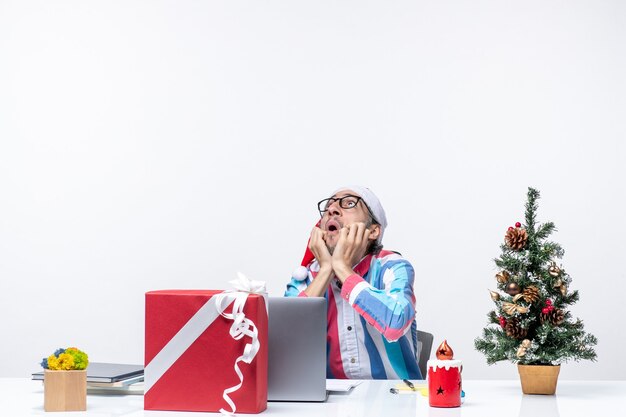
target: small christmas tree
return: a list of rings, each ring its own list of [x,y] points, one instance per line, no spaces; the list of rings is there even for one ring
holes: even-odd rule
[[[596,354],[593,348],[597,342],[596,336],[585,333],[581,319],[573,319],[567,307],[577,302],[579,298],[578,290],[570,291],[571,278],[561,266],[557,266],[556,259],[562,258],[564,252],[560,245],[546,240],[555,229],[554,223],[536,224],[537,201],[540,192],[529,187],[524,224],[517,223],[506,232],[505,241],[501,246],[502,254],[494,261],[500,270],[496,275],[497,287],[502,292],[490,291],[491,297],[497,307],[488,314],[489,326],[483,329],[483,337],[475,339],[475,348],[485,354],[488,365],[504,360],[526,365],[556,365],[569,360],[596,360]]]

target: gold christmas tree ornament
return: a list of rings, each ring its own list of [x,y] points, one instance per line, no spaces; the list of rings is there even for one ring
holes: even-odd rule
[[[510,227],[507,231],[505,237],[505,242],[507,246],[514,250],[518,251],[523,249],[526,245],[528,237],[526,230],[518,227],[514,228]]]
[[[516,314],[517,313],[524,314],[528,312],[528,308],[523,306],[518,305],[513,303],[506,302],[502,302],[502,309],[507,315],[512,316]]]
[[[555,262],[552,262],[550,267],[549,268],[549,275],[553,277],[558,277],[561,273],[561,269],[557,266]]]
[[[559,289],[560,292],[562,296],[566,296],[567,292],[567,286],[563,283],[561,279],[560,278],[554,283],[553,287]]]
[[[500,299],[500,295],[497,292],[489,290],[491,299],[494,301],[498,301]]]
[[[506,271],[502,271],[498,273],[497,273],[495,277],[498,282],[503,284],[508,282],[510,277],[510,274]]]
[[[517,350],[516,355],[518,358],[522,358],[526,353],[527,349],[531,347],[531,341],[528,339],[524,339],[521,343]]]
[[[521,291],[520,287],[517,283],[513,282],[511,282],[507,284],[505,291],[508,294],[512,296],[514,296],[520,293]]]

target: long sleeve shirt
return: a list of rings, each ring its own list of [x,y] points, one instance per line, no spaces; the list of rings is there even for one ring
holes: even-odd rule
[[[382,251],[375,256],[367,255],[354,268],[355,273],[347,278],[343,285],[334,277],[324,295],[328,302],[327,351],[327,377],[342,379],[422,379],[417,360],[417,328],[415,319],[414,270],[410,263],[395,252]],[[319,264],[315,259],[308,267],[308,275],[303,281],[292,277],[284,296],[306,296],[303,292],[319,272]]]

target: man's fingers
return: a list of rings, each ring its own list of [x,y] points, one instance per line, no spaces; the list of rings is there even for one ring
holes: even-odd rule
[[[311,231],[310,236],[312,239],[314,236],[318,236],[322,231],[319,227],[315,226]]]
[[[357,223],[353,223],[346,226],[345,228],[349,231],[348,238],[352,241],[356,242],[356,241],[360,242],[364,237],[368,236],[370,232],[363,222],[359,222]]]
[[[311,233],[309,247],[312,250],[314,250],[314,254],[319,255],[315,253],[315,250],[320,249],[325,245],[325,237],[326,233],[319,228],[318,227],[314,227]]]
[[[354,225],[356,226],[351,229],[351,236],[350,236],[353,243],[357,246],[359,246],[362,238],[362,231],[364,227],[364,223],[357,223]]]

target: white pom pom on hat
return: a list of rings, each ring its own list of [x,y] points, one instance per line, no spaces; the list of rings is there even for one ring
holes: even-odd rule
[[[302,281],[304,281],[308,276],[308,271],[307,267],[300,265],[302,266],[299,266],[293,271],[292,276],[295,280]]]

